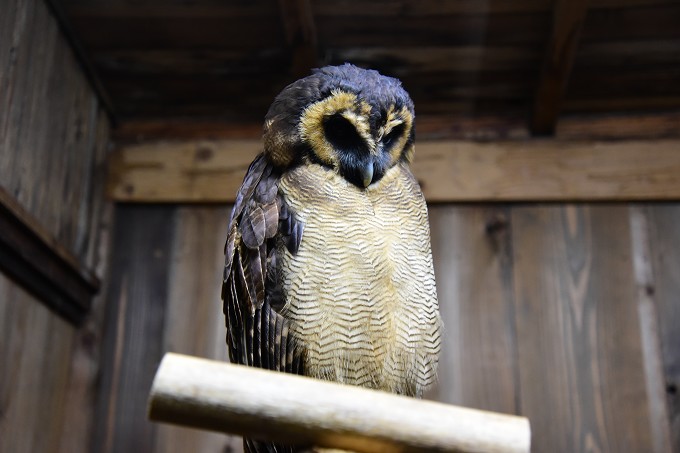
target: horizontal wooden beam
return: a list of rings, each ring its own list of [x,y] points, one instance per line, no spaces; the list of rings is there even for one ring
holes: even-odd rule
[[[92,298],[99,290],[100,282],[93,272],[82,266],[75,257],[60,245],[54,237],[50,234],[28,213],[16,201],[16,200],[0,186],[0,270],[37,297],[51,309],[76,325],[82,321],[90,308]]]
[[[152,386],[149,402],[149,416],[153,420],[300,445],[342,449],[368,453],[389,451],[420,452],[432,451],[447,452],[528,453],[530,448],[530,426],[527,418],[476,410],[400,396],[288,374],[168,353],[161,363]]]
[[[519,201],[599,201],[680,200],[680,140],[665,140],[606,142],[528,140],[524,141],[483,143],[458,141],[422,142],[417,145],[413,169],[429,202]],[[262,148],[258,140],[224,140],[214,141],[160,142],[120,148],[111,155],[108,195],[118,202],[175,203],[232,202],[250,162]]]

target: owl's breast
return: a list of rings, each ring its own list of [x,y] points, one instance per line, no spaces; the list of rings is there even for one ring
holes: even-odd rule
[[[365,190],[359,189],[323,167],[314,165],[297,168],[282,177],[279,190],[305,227],[298,252],[293,256],[286,250],[281,251],[281,276],[286,302],[283,313],[291,321],[293,334],[306,348],[305,371],[310,376],[417,396],[434,381],[439,350],[440,323],[431,253],[426,205],[418,186],[406,167],[398,166],[391,168],[380,181]]]

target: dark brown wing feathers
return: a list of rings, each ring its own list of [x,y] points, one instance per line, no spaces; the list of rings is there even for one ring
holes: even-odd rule
[[[302,360],[304,348],[296,343],[289,333],[289,321],[277,312],[286,303],[277,273],[278,244],[284,244],[291,253],[297,253],[304,228],[278,193],[279,174],[261,153],[249,167],[241,187],[238,192],[231,215],[225,249],[225,265],[222,292],[227,330],[227,338],[230,360],[235,363],[291,373],[303,374]],[[247,453],[292,453],[299,448],[248,439],[244,439],[244,446]]]
[[[230,358],[233,362],[291,373],[302,373],[301,359],[302,349],[289,335],[288,321],[276,311],[283,305],[283,296],[277,276],[276,259],[278,249],[277,244],[282,243],[293,253],[297,252],[304,228],[278,193],[279,174],[261,153],[254,161],[249,168],[237,196],[231,217],[225,249],[225,268],[222,292]]]

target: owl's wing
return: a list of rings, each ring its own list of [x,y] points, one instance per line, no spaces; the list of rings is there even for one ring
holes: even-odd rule
[[[277,312],[285,302],[276,265],[277,255],[285,247],[292,253],[296,253],[302,236],[303,224],[297,221],[278,192],[278,183],[280,175],[261,153],[251,164],[237,195],[231,216],[225,250],[225,266],[222,289],[223,309],[226,318],[227,338],[231,362],[279,371],[302,374],[302,345],[296,344],[289,332],[289,321]]]

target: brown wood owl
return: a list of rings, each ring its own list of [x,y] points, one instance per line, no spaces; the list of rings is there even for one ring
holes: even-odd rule
[[[414,153],[413,103],[398,80],[347,64],[339,67],[325,67],[283,89],[270,108],[264,125],[264,151],[251,163],[233,208],[225,250],[226,262],[222,292],[230,358],[233,362],[418,397],[435,381],[440,346],[440,321],[433,269],[426,203],[409,166]],[[288,447],[246,440],[247,451],[291,451]]]

